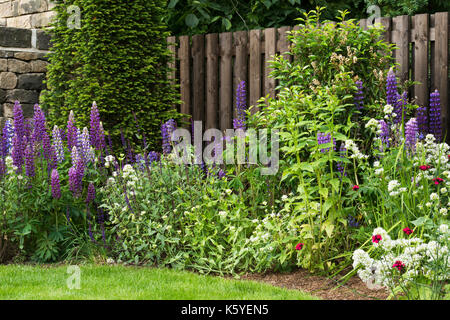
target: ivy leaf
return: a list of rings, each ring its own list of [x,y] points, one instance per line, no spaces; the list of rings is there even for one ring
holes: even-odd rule
[[[222,18],[222,24],[226,30],[229,30],[232,26],[231,22],[230,20],[226,18]]]
[[[195,14],[194,14],[191,13],[186,16],[185,21],[186,25],[190,27],[190,28],[194,28],[198,25],[199,21],[199,20]]]
[[[170,0],[169,4],[168,5],[168,9],[172,9],[176,6],[179,1],[180,0]]]

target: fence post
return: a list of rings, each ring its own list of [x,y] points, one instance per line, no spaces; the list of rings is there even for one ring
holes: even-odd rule
[[[449,106],[448,85],[448,68],[449,54],[448,50],[449,36],[449,12],[441,12],[439,13],[435,13],[435,31],[434,70],[432,70],[434,79],[434,83],[440,94],[441,102],[441,114],[443,133],[444,137],[448,132],[448,110]],[[447,141],[449,141],[449,137],[447,137]]]

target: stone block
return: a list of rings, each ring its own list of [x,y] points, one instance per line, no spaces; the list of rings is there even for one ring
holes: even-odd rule
[[[0,30],[0,46],[6,47],[27,48],[31,48],[31,30],[14,28],[6,27],[2,27]]]
[[[14,89],[12,90],[7,90],[6,95],[6,101],[14,103],[16,101],[20,101],[18,102],[27,104],[25,103],[33,104],[38,103],[39,97],[39,93],[36,91],[21,89]]]
[[[0,18],[3,18],[10,17],[14,16],[12,8],[12,5],[10,1],[6,2],[4,2],[0,3]]]
[[[35,60],[30,62],[31,70],[31,72],[44,73],[48,70],[47,69],[48,62],[47,62],[43,60]]]
[[[5,18],[8,20],[6,21],[7,27],[18,28],[27,29],[31,29],[32,27],[32,15],[24,15],[22,16],[17,16],[9,18]]]
[[[29,63],[21,60],[13,59],[8,59],[8,71],[18,73],[28,73],[31,71],[31,67]]]
[[[7,59],[3,58],[0,58],[0,72],[5,71],[7,71]]]
[[[47,10],[47,1],[45,0],[19,0],[18,11],[20,16],[21,15],[30,14],[32,13],[43,12]]]
[[[51,39],[50,35],[46,32],[42,30],[37,30],[36,35],[36,48],[42,50],[49,50],[51,46],[50,39]]]
[[[10,58],[14,57],[14,52],[12,51],[0,50],[0,58]]]
[[[24,103],[20,103],[22,107],[23,113],[25,118],[31,118],[33,117],[34,109],[34,104]],[[15,117],[13,112],[14,108],[14,103],[4,103],[3,106],[3,117],[11,118]]]
[[[0,103],[4,103],[6,100],[6,90],[2,89],[0,89]]]
[[[49,26],[52,21],[52,19],[56,16],[56,12],[52,11],[49,11],[45,12],[33,14],[32,13],[31,20],[31,27],[34,28],[41,28]]]
[[[21,60],[27,61],[34,60],[38,59],[38,53],[34,52],[17,52],[14,54],[14,58]]]
[[[30,73],[28,74],[20,74],[18,77],[18,82],[17,87],[18,89],[35,90],[41,90],[45,88],[43,82],[45,79],[45,74],[43,73]]]
[[[3,89],[12,89],[16,88],[17,82],[17,75],[11,72],[0,72],[0,88]]]

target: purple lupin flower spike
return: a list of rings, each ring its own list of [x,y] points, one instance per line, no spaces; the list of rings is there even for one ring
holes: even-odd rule
[[[345,171],[344,163],[342,161],[338,161],[336,165],[337,166],[337,170],[341,173],[341,176],[346,176],[347,174]],[[343,143],[341,143],[339,151],[341,159],[342,158],[344,158],[346,154],[347,149],[345,148],[345,144]]]
[[[379,123],[381,127],[381,131],[380,135],[379,135],[382,141],[382,143],[389,147],[389,138],[390,134],[389,127],[385,121],[383,120],[379,120]]]
[[[173,132],[176,128],[176,123],[174,119],[169,119],[166,123],[162,124],[161,129],[162,141],[162,145],[163,153],[165,154],[169,154],[172,150],[171,141],[171,137]]]
[[[22,138],[25,134],[25,125],[22,107],[21,106],[18,101],[16,101],[14,107],[13,111],[14,123],[14,131],[17,136],[18,136],[21,142]]]
[[[76,128],[75,123],[73,111],[70,111],[69,117],[67,125],[67,141],[69,150],[73,150],[71,149],[75,146],[77,146],[77,140],[78,136],[77,133],[78,129]]]
[[[396,77],[392,68],[388,71],[386,82],[386,103],[389,104],[395,108],[395,107],[397,100],[398,91],[397,86],[397,82]]]
[[[357,80],[355,83],[357,88],[357,91],[354,96],[354,103],[356,107],[356,109],[360,111],[363,109],[364,105],[364,100],[363,83],[361,80]]]
[[[105,133],[102,122],[101,121],[99,125],[98,140],[98,147],[100,151],[106,149],[105,134]]]
[[[245,130],[245,120],[246,100],[246,96],[245,81],[241,81],[238,86],[236,90],[236,113],[237,117],[233,120],[233,128],[236,130],[240,129]]]
[[[24,153],[23,155],[23,149],[22,140],[20,140],[16,133],[13,138],[13,145],[12,149],[11,154],[13,161],[13,165],[17,167],[17,172],[21,172],[22,170]]]
[[[24,153],[25,161],[25,165],[26,175],[30,178],[34,177],[35,175],[34,155],[34,153],[33,148],[31,144],[28,144],[25,150],[25,155]]]
[[[51,187],[52,197],[55,199],[60,199],[61,195],[60,183],[59,174],[57,170],[55,169],[53,169],[51,173]]]
[[[11,152],[12,146],[12,139],[14,135],[14,129],[10,120],[8,119],[7,119],[3,128],[2,134],[1,148],[0,152],[2,157],[6,157]]]
[[[79,147],[79,152],[82,159],[83,159],[84,163],[93,162],[94,160],[94,156],[90,143],[90,137],[88,129],[85,127],[80,135],[81,145],[80,149]]]
[[[53,142],[53,146],[55,151],[56,157],[58,163],[62,163],[64,160],[64,148],[63,146],[61,134],[59,129],[55,124],[53,131],[52,130]]]
[[[319,132],[318,131],[317,136],[318,145],[326,144],[331,142],[331,137],[330,133],[324,134],[326,133]],[[329,148],[325,148],[320,150],[321,153],[325,153],[329,151]],[[335,140],[334,142],[333,140],[334,145],[336,144]],[[334,149],[336,149],[335,146]]]
[[[100,151],[104,149],[106,145],[105,142],[105,136],[103,126],[101,121],[100,120],[100,116],[98,108],[95,102],[94,102],[91,109],[90,122],[90,139],[91,146],[93,146],[96,150]]]
[[[226,173],[221,169],[219,169],[217,175],[219,179],[222,179],[226,177]]]
[[[95,197],[95,188],[93,184],[94,183],[89,183],[88,188],[86,200],[87,205],[88,204],[94,201]]]
[[[79,159],[76,165],[77,166],[72,166],[69,170],[69,190],[72,191],[74,197],[77,198],[81,195],[82,187],[82,181],[84,174],[84,164],[82,160],[83,159]]]
[[[58,161],[55,149],[54,148],[52,144],[50,147],[50,158],[48,162],[48,169],[49,175],[53,169],[57,169],[58,163]]]
[[[33,118],[34,122],[34,126],[33,137],[34,143],[38,143],[42,141],[43,135],[46,131],[46,121],[45,116],[38,104],[34,104],[34,116]]]
[[[430,125],[429,130],[430,128],[430,133],[433,134],[438,142],[441,142],[442,140],[441,107],[440,102],[440,95],[437,89],[435,91],[430,94],[430,104],[429,115]]]
[[[71,154],[72,165],[74,168],[81,159],[81,155],[80,157],[78,150],[76,146],[75,145],[72,149]]]
[[[403,120],[403,119],[405,116],[404,111],[405,113],[405,107],[407,103],[407,93],[405,90],[402,95],[397,94],[396,102],[394,106],[394,113],[396,113],[396,117],[394,119],[394,123],[397,124],[401,123]]]
[[[50,138],[46,131],[45,130],[42,134],[42,141],[43,155],[45,160],[49,161],[52,159],[51,154],[51,143]]]
[[[419,130],[416,118],[411,118],[405,125],[405,144],[408,149],[414,151],[416,146],[417,138]]]
[[[427,112],[427,108],[425,107],[419,106],[417,109],[416,118],[419,129],[419,134],[421,139],[425,137],[429,132],[428,121]]]

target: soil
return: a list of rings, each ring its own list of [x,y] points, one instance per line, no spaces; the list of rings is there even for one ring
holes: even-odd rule
[[[319,297],[325,300],[384,300],[389,296],[389,292],[385,289],[371,290],[356,276],[351,277],[345,284],[338,286],[337,278],[334,280],[323,276],[313,275],[308,270],[300,270],[290,273],[276,273],[254,274],[248,274],[241,277],[241,279],[259,281],[287,289],[294,289],[303,291]]]

